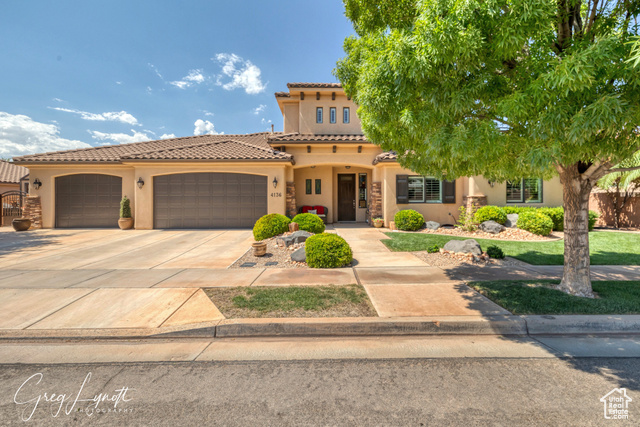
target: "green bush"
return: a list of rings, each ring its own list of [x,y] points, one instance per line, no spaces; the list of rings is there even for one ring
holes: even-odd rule
[[[537,208],[533,207],[511,206],[506,206],[501,208],[505,213],[506,214],[518,214],[525,212],[531,212],[537,210]]]
[[[439,252],[440,248],[438,245],[432,245],[427,248],[427,252],[430,253],[435,253]]]
[[[120,218],[131,218],[132,216],[130,204],[130,200],[125,196],[121,199],[120,206]]]
[[[338,268],[350,264],[353,258],[351,249],[347,242],[341,237],[337,235],[328,233],[322,233],[310,237],[306,240],[305,245],[306,261],[309,267],[316,268]]]
[[[506,257],[503,251],[500,247],[495,245],[492,245],[488,247],[486,251],[488,256],[492,258],[498,259],[502,259]]]
[[[395,224],[397,229],[405,231],[414,231],[419,229],[423,227],[425,223],[424,218],[420,213],[414,210],[409,209],[405,210],[402,210],[396,213],[394,218]]]
[[[564,211],[563,207],[558,207],[550,208],[545,207],[537,209],[537,211],[548,216],[553,222],[553,230],[558,231],[563,231],[564,227]]]
[[[599,217],[599,213],[590,210],[588,214],[588,227],[589,231],[593,231],[593,229],[597,220]]]
[[[476,223],[480,224],[486,221],[492,220],[500,224],[504,225],[507,219],[507,215],[504,210],[499,207],[495,206],[485,206],[478,209],[474,215],[474,219]]]
[[[259,241],[273,237],[288,231],[288,226],[291,220],[285,216],[280,214],[268,214],[257,220],[253,229],[254,240]]]
[[[535,234],[543,236],[549,235],[553,229],[553,221],[545,214],[536,211],[526,212],[519,213],[519,217],[517,223],[517,227]]]
[[[309,213],[302,213],[297,215],[293,218],[292,222],[299,224],[299,229],[307,231],[311,233],[318,234],[323,233],[325,229],[325,225],[322,219],[317,215]]]

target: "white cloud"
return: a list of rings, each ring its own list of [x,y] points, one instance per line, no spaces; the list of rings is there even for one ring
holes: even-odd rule
[[[115,112],[93,113],[72,109],[57,107],[48,107],[51,109],[64,112],[67,112],[80,115],[81,118],[85,120],[96,121],[114,121],[123,123],[131,125],[140,125],[135,117],[125,111]]]
[[[209,116],[213,117],[214,115],[214,113],[212,113],[206,110],[201,110],[204,114],[205,116]]]
[[[79,148],[87,148],[91,145],[80,141],[64,139],[59,136],[60,129],[54,124],[47,124],[34,121],[30,117],[22,115],[14,115],[0,111],[0,157],[10,157],[22,155]]]
[[[261,113],[265,111],[267,106],[263,104],[261,104],[253,110],[253,114],[258,115]]]
[[[169,82],[170,84],[175,86],[181,89],[185,89],[194,85],[200,84],[205,81],[205,77],[202,72],[202,70],[197,69],[195,70],[190,70],[188,75],[182,78],[181,80]]]
[[[223,134],[223,132],[217,132],[214,127],[213,123],[207,120],[197,119],[194,124],[195,128],[194,129],[194,135],[199,135],[210,134],[212,135]]]
[[[164,79],[162,75],[159,71],[157,67],[154,65],[150,63],[148,63],[148,66],[153,70],[157,77],[159,77],[163,82],[164,80]]]
[[[114,82],[118,85],[122,85],[122,83],[123,82],[119,81]]]
[[[53,101],[58,102],[65,102],[65,101],[59,98],[52,98]]]
[[[261,119],[261,124],[263,125],[267,124],[271,124],[272,122],[271,120],[267,120],[264,118]]]
[[[233,90],[237,88],[243,88],[247,94],[257,94],[263,92],[267,85],[261,81],[261,70],[250,61],[242,58],[235,54],[219,53],[212,59],[222,63],[222,71],[224,75],[231,78],[231,82],[222,83],[222,76],[218,76],[216,80],[216,84],[220,85],[227,90]]]
[[[152,140],[146,133],[136,131],[136,130],[131,130],[132,134],[131,135],[123,133],[107,133],[96,131],[88,131],[92,136],[92,138],[102,142],[106,145],[114,142],[118,144],[125,144],[138,142],[142,142]]]
[[[170,134],[165,134],[161,135],[160,139],[171,139],[176,138],[176,135],[172,133]]]

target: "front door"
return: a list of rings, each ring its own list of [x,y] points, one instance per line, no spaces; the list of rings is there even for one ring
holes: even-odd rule
[[[356,221],[356,204],[355,195],[356,183],[355,174],[338,174],[338,221]]]

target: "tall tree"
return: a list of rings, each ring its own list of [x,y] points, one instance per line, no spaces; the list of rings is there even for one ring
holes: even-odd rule
[[[565,262],[561,288],[574,295],[591,296],[588,232],[588,198],[594,184],[618,163],[640,149],[640,67],[634,68],[631,62],[631,38],[638,34],[637,18],[640,7],[640,0],[614,1],[596,0],[344,0],[347,17],[352,21],[356,34],[345,40],[346,57],[339,61],[335,73],[349,94],[359,106],[358,112],[366,136],[384,149],[398,151],[400,164],[417,172],[451,178],[476,175],[499,181],[529,177],[548,178],[558,173],[562,184],[565,213]]]

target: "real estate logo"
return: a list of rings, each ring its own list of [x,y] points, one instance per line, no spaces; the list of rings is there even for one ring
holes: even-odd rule
[[[615,388],[600,399],[604,406],[604,419],[629,419],[629,414],[628,405],[633,399],[627,395],[627,388]]]

